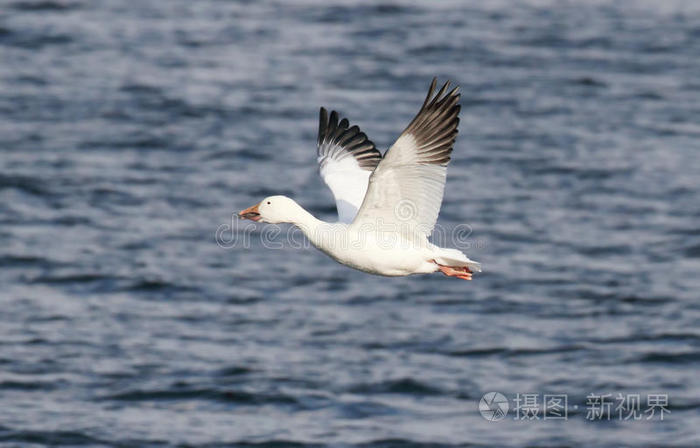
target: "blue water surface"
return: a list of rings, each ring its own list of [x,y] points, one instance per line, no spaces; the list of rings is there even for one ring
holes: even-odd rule
[[[700,446],[700,33],[700,4],[692,1],[372,2],[31,0],[2,2],[0,9],[0,446],[274,447],[633,446]],[[284,227],[277,233],[232,219],[232,214],[272,194],[288,194],[320,218],[334,220],[334,201],[317,174],[315,151],[318,107],[337,109],[386,150],[418,110],[433,75],[462,85],[461,121],[439,221],[441,243],[464,250],[485,268],[471,283],[436,275],[401,278],[374,277],[336,264]],[[650,393],[668,396],[665,419],[621,420],[613,409],[610,420],[588,418],[589,394],[640,395],[643,411]],[[569,419],[522,421],[514,410],[518,394],[566,394]],[[477,411],[480,397],[495,390],[508,398],[511,410],[502,421],[488,421]]]

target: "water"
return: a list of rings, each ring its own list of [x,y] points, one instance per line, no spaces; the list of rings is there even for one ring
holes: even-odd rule
[[[138,1],[130,2],[53,0],[4,2],[0,15],[0,439],[2,446],[331,446],[356,447],[501,446],[698,446],[700,442],[700,305],[700,193],[700,8],[692,2],[493,2],[365,5],[319,2]],[[319,217],[333,219],[333,203],[314,166],[318,106],[339,109],[385,150],[415,113],[433,76],[456,81],[463,87],[461,123],[439,223],[447,232],[467,223],[473,231],[464,239],[449,242],[485,265],[472,283],[436,275],[405,278],[374,277],[337,265],[315,250],[285,246],[275,250],[263,247],[264,227],[255,227],[248,243],[216,244],[217,229],[232,225],[231,214],[271,194],[289,194]],[[670,415],[647,421],[587,420],[586,397],[590,394],[668,394]],[[512,410],[517,393],[564,393],[569,401],[568,421],[518,421]],[[512,409],[502,422],[487,421],[476,410],[480,397],[491,390],[508,397]]]

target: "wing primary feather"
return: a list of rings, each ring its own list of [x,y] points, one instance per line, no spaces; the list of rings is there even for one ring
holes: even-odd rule
[[[355,125],[351,126],[347,118],[340,119],[336,111],[327,112],[326,108],[321,108],[319,119],[318,154],[320,159],[326,160],[330,159],[341,160],[350,156],[354,157],[362,169],[373,171],[381,159],[381,154],[376,148],[373,142]]]
[[[320,147],[324,140],[325,136],[326,129],[328,124],[328,117],[327,110],[321,106],[319,116],[319,128],[317,141],[319,153],[320,151]]]
[[[419,163],[438,164],[446,164],[450,159],[450,155],[456,136],[459,121],[458,116],[461,108],[458,103],[460,97],[458,85],[448,92],[450,81],[445,82],[439,90],[434,94],[436,86],[436,78],[434,78],[429,88],[428,93],[421,109],[401,135],[411,135],[416,141],[415,155]]]
[[[330,115],[330,120],[327,129],[330,132],[327,132],[326,136],[327,136],[333,132],[338,126],[338,115],[336,111],[332,111]]]
[[[328,111],[321,106],[319,114],[319,123],[317,157],[321,176],[333,193],[341,222],[352,222],[363,200],[368,184],[368,178],[378,164],[382,157],[372,141],[355,125],[351,126],[348,118],[341,118],[336,111]]]
[[[437,90],[437,78],[433,78],[421,108],[396,141],[383,157],[370,178],[369,187],[363,203],[352,225],[377,225],[379,219],[384,223],[396,224],[400,228],[405,228],[409,223],[413,235],[426,237],[430,235],[437,219],[442,201],[446,176],[446,167],[449,162],[458,131],[460,107],[459,103],[460,95],[458,85],[451,89],[449,80]],[[415,214],[407,219],[396,215],[395,207],[403,201],[408,201],[414,206]]]
[[[425,107],[432,96],[432,93],[436,86],[437,81],[437,77],[434,77],[428,90],[428,92],[421,109],[425,108]]]

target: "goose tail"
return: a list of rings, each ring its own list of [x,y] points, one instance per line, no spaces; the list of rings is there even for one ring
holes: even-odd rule
[[[473,272],[480,272],[482,271],[480,263],[470,259],[462,252],[456,249],[435,247],[436,253],[434,259],[436,263],[443,266],[458,267],[468,267]]]

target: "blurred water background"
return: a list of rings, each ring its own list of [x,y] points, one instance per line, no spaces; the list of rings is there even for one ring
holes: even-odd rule
[[[366,2],[199,1],[4,0],[0,8],[0,444],[4,446],[340,446],[344,447],[521,446],[700,446],[700,193],[700,3],[689,1]],[[280,235],[263,244],[263,226],[244,232],[231,214],[273,193],[292,196],[320,218],[334,219],[334,205],[314,166],[318,106],[338,109],[386,150],[417,110],[433,75],[462,85],[462,118],[439,223],[448,230],[468,223],[469,237],[447,242],[482,262],[485,270],[470,283],[437,275],[402,278],[373,277],[336,264],[317,251],[293,247]],[[568,421],[518,421],[512,411],[499,423],[485,420],[476,409],[480,397],[495,390],[512,400],[518,393],[565,393],[569,401]],[[590,394],[668,394],[670,412],[663,420],[587,420],[586,397]],[[216,231],[233,225],[226,245],[217,244]]]

